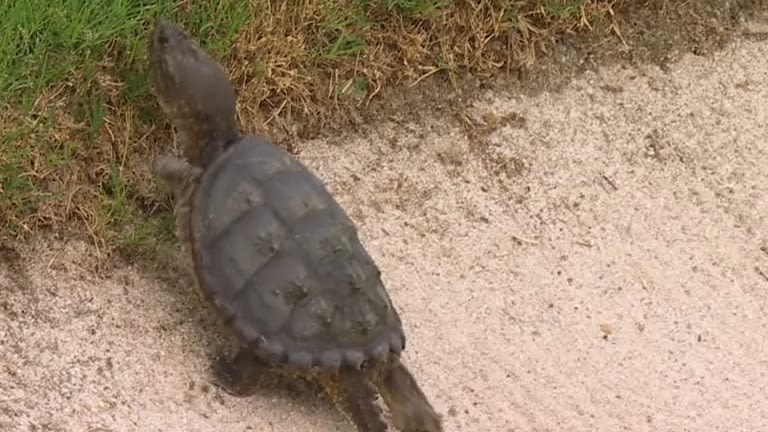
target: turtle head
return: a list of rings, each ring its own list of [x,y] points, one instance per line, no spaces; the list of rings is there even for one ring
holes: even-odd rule
[[[222,66],[179,28],[162,18],[158,18],[150,35],[148,48],[149,54],[150,79],[159,104],[182,138],[182,151],[186,159],[195,165],[203,167],[208,165],[225,147],[234,142],[238,135],[236,115],[236,96],[235,91]]]

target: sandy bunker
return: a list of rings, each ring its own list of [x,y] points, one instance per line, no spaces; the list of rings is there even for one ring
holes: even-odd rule
[[[531,98],[487,94],[469,113],[478,120],[493,114],[502,126],[486,137],[494,163],[486,164],[468,151],[471,144],[455,126],[434,121],[431,127],[387,125],[344,143],[308,142],[299,157],[325,179],[356,221],[402,315],[410,341],[404,357],[445,419],[448,431],[666,431],[765,430],[768,426],[768,352],[766,348],[768,287],[768,43],[739,43],[713,58],[688,57],[666,74],[654,68],[609,70],[576,81],[563,92]],[[41,241],[22,250],[25,274],[5,265],[0,272],[0,431],[353,431],[340,414],[308,392],[265,383],[264,390],[252,398],[235,400],[209,385],[208,356],[218,340],[213,316],[181,280],[171,283],[148,279],[129,266],[105,278],[88,273],[93,253],[84,244]],[[493,172],[494,167],[516,167],[509,177]]]

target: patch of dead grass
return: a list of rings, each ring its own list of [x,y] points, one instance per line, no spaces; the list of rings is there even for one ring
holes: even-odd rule
[[[251,129],[268,127],[276,119],[298,126],[294,133],[305,135],[335,121],[335,116],[364,107],[384,90],[395,86],[416,86],[426,78],[439,76],[450,80],[467,73],[482,77],[532,66],[541,47],[556,35],[569,32],[592,31],[608,32],[614,29],[613,7],[617,0],[527,1],[458,0],[425,16],[389,9],[381,1],[375,6],[362,7],[359,0],[335,1],[332,8],[322,2],[308,1],[294,3],[262,1],[254,8],[262,12],[242,29],[227,60],[227,67],[239,91],[241,114],[245,127]],[[347,48],[334,50],[345,42]]]

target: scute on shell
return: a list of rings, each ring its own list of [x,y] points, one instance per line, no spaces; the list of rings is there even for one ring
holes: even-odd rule
[[[191,223],[191,239],[194,244],[195,261],[202,287],[215,300],[242,340],[253,347],[262,358],[303,368],[315,366],[337,368],[343,365],[359,368],[369,358],[384,360],[390,352],[400,353],[405,345],[400,319],[381,280],[380,271],[361,243],[354,224],[318,178],[292,156],[262,138],[247,136],[237,141],[204,172],[195,195]]]

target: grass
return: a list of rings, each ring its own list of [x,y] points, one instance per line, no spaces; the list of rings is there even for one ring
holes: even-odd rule
[[[423,78],[471,73],[486,75],[502,70],[529,67],[535,60],[537,44],[556,34],[575,31],[606,31],[612,19],[614,0],[266,0],[209,2],[129,0],[32,0],[0,3],[0,172],[0,240],[20,239],[44,229],[88,235],[103,255],[118,250],[139,256],[173,244],[169,199],[149,175],[149,162],[168,145],[169,130],[147,87],[145,60],[146,35],[153,16],[163,15],[177,22],[222,60],[239,91],[241,123],[250,130],[267,128],[278,119],[303,123],[307,129],[319,130],[345,107],[360,107],[393,86],[420,83]]]

